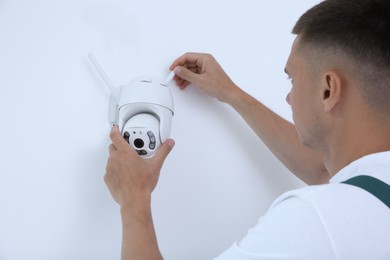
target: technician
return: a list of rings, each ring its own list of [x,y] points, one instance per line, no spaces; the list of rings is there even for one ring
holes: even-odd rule
[[[325,0],[307,11],[294,26],[293,33],[297,35],[286,64],[285,71],[291,79],[292,88],[286,99],[292,108],[294,125],[278,116],[233,83],[213,57],[208,54],[187,53],[173,62],[170,69],[175,71],[175,81],[182,90],[191,84],[211,96],[232,106],[246,121],[269,148],[294,174],[311,186],[288,192],[277,198],[268,211],[244,237],[215,259],[221,260],[240,259],[332,259],[344,260],[373,259],[390,260],[390,216],[388,191],[390,179],[390,0]],[[122,138],[117,127],[113,127],[111,134],[110,156],[107,165],[105,181],[114,199],[120,204],[123,227],[122,259],[162,259],[157,242],[151,215],[151,194],[158,181],[159,173],[165,159],[174,145],[174,140],[168,140],[163,144],[154,158],[147,160],[141,159]]]

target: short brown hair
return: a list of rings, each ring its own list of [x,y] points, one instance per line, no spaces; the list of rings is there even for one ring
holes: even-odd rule
[[[292,31],[295,34],[299,34],[302,42],[307,43],[317,48],[340,51],[360,66],[362,80],[363,92],[372,106],[382,112],[390,113],[390,0],[325,0],[304,13],[297,22]]]

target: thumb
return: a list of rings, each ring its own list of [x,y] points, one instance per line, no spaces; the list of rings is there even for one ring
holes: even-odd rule
[[[166,158],[173,148],[175,144],[175,141],[172,139],[168,139],[162,144],[155,155],[153,159],[155,161],[159,168],[161,168]]]
[[[196,84],[198,84],[197,83],[199,79],[200,75],[193,72],[186,68],[181,66],[178,66],[174,68],[174,71],[175,75],[191,83]]]

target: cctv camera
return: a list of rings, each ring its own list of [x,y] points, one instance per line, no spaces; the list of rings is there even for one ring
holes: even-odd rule
[[[111,93],[109,117],[109,126],[118,125],[123,138],[136,150],[138,154],[144,158],[151,158],[164,141],[169,138],[171,129],[172,119],[174,112],[174,106],[171,92],[167,85],[167,82],[163,82],[156,77],[150,76],[145,76],[136,78],[126,85],[118,87],[113,85],[91,52],[89,55],[90,60],[108,87]]]
[[[121,95],[118,108],[118,126],[123,136],[126,140],[139,154],[145,158],[149,158],[153,156],[155,152],[165,140],[169,138],[171,129],[172,119],[174,111],[173,99],[169,88],[156,77],[146,76],[140,77],[121,87]]]

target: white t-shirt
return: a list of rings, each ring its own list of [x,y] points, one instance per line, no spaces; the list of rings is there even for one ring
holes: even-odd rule
[[[288,192],[277,198],[266,214],[260,218],[256,226],[250,229],[245,237],[214,260],[228,260],[291,259],[330,260],[334,259],[341,260],[358,260],[362,259],[385,260],[390,260],[390,209],[380,200],[361,188],[339,183],[359,175],[369,175],[390,184],[390,151],[368,155],[355,161],[341,170],[331,179],[329,184],[310,186]]]

